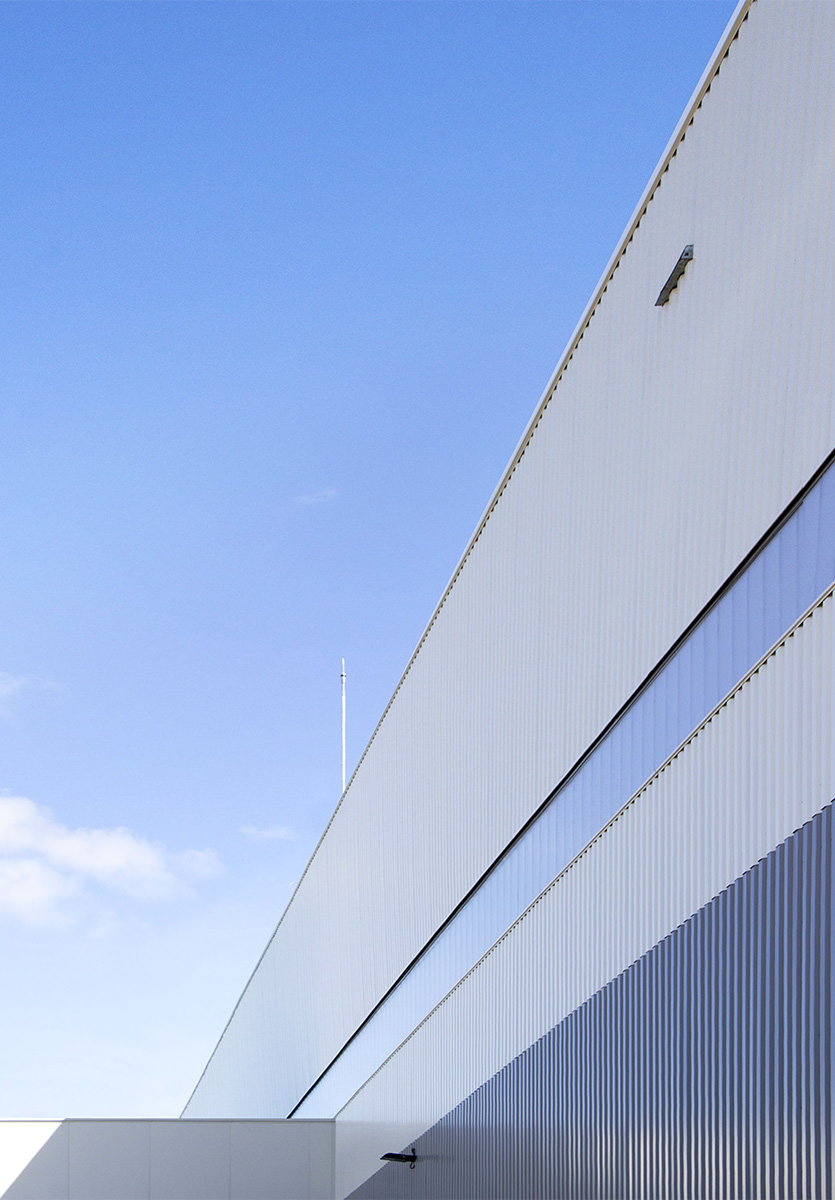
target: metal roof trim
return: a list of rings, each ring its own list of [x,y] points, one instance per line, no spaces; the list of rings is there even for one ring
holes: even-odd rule
[[[348,782],[343,797],[349,789],[365,756],[462,569],[530,441],[537,426],[603,295],[684,135],[750,10],[757,0],[740,0],[698,84],[593,293],[499,481],[427,624],[369,741]],[[341,797],[331,821],[343,802]]]

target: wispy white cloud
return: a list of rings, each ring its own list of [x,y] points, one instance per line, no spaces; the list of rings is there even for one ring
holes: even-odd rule
[[[51,923],[66,919],[69,914],[68,902],[93,888],[139,900],[166,900],[190,894],[193,883],[219,875],[224,867],[211,850],[189,850],[175,854],[126,828],[71,829],[55,820],[50,810],[24,797],[0,796],[0,914],[34,923]]]
[[[290,826],[274,826],[262,829],[251,825],[247,825],[240,828],[243,834],[256,840],[291,840],[296,837],[296,833]]]
[[[59,686],[52,681],[33,676],[19,676],[0,670],[0,719],[10,720],[13,716],[15,702],[28,692],[37,691],[46,691],[53,692],[57,691]]]
[[[0,672],[0,708],[4,707],[10,699],[11,699],[23,689],[27,682],[26,677],[21,677],[12,675],[6,672]]]
[[[308,506],[321,504],[329,502],[333,500],[337,497],[338,493],[337,489],[333,487],[326,487],[319,490],[309,493],[299,495],[294,498],[294,504],[302,506]]]

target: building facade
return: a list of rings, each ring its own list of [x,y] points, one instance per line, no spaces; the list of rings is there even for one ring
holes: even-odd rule
[[[833,584],[835,580],[834,361],[835,6],[746,0],[739,6],[339,804],[183,1115],[335,1119],[337,1196],[455,1196],[832,1195],[831,874]],[[418,1163],[380,1163],[381,1153],[414,1149]]]
[[[622,238],[290,902],[183,1113],[188,1122],[317,1121],[334,1196],[355,1198],[833,1196],[833,883],[835,579],[835,6],[825,1],[742,0]]]

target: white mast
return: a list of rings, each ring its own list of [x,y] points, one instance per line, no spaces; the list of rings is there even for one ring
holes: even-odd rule
[[[341,684],[342,706],[342,793],[344,793],[346,784],[346,709],[345,686],[346,677],[345,670],[345,661],[343,657],[342,662]]]

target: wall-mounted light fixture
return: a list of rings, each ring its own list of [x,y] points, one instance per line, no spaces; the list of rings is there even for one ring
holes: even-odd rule
[[[381,1157],[381,1161],[395,1162],[409,1164],[411,1170],[415,1170],[415,1165],[417,1158],[415,1146],[410,1153],[402,1153],[390,1152],[384,1153]]]
[[[686,245],[672,271],[661,290],[654,306],[662,306],[667,303],[672,292],[676,287],[685,270],[687,265],[694,258],[694,249],[693,244]]]

